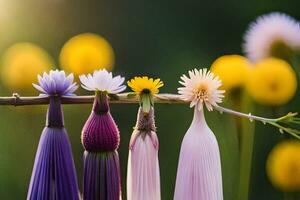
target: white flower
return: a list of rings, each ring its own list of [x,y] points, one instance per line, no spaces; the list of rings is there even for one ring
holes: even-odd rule
[[[178,92],[183,100],[191,102],[189,107],[197,106],[198,110],[202,110],[204,104],[209,111],[213,111],[213,106],[217,106],[217,103],[221,103],[222,101],[224,90],[217,90],[222,84],[220,79],[212,73],[205,68],[198,70],[196,69],[189,71],[189,77],[182,75],[180,80],[183,80],[178,82],[185,87],[178,88]]]
[[[283,45],[287,47],[291,50],[300,50],[300,28],[299,24],[296,20],[289,16],[283,13],[279,13],[275,12],[261,16],[254,22],[250,26],[244,37],[245,42],[243,48],[249,59],[256,61],[267,57],[272,56],[272,48],[277,45]]]
[[[38,79],[39,85],[35,84],[32,85],[38,90],[44,94],[49,95],[67,95],[65,96],[73,95],[74,91],[78,88],[77,83],[73,83],[74,77],[72,73],[67,76],[63,70],[59,71],[60,70],[54,70],[56,71],[51,70],[49,74],[48,76],[48,74],[44,72],[42,76],[38,75]]]
[[[106,91],[107,93],[114,94],[120,93],[126,89],[126,85],[123,85],[125,78],[120,76],[113,77],[112,73],[105,70],[106,69],[101,69],[103,70],[94,71],[93,75],[89,74],[87,75],[83,75],[79,76],[80,80],[82,84],[81,86],[85,89],[89,91]]]

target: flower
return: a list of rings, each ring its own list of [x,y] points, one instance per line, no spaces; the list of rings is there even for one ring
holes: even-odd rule
[[[194,110],[194,117],[191,125],[184,137],[182,143],[180,153],[176,179],[176,183],[174,196],[174,200],[222,200],[223,198],[222,176],[221,167],[220,154],[218,144],[214,134],[208,126],[205,120],[203,108],[201,111],[195,107]]]
[[[120,76],[113,77],[112,73],[105,70],[105,69],[101,69],[103,70],[94,71],[93,75],[89,74],[87,75],[83,75],[79,76],[83,88],[89,91],[101,91],[106,92],[110,94],[116,94],[121,92],[125,90],[127,86],[123,85],[122,85],[125,79],[126,78],[124,78]]]
[[[59,71],[60,70],[54,70],[56,71],[51,70],[49,74],[49,76],[45,71],[42,78],[39,74],[38,79],[39,85],[35,84],[32,84],[35,88],[44,94],[51,95],[64,95],[68,96],[73,95],[74,91],[78,89],[77,83],[73,83],[74,78],[73,74],[69,74],[67,77],[63,70]]]
[[[210,69],[212,73],[219,77],[222,82],[222,86],[220,88],[225,90],[228,91],[233,91],[237,89],[241,89],[244,88],[251,66],[247,58],[244,57],[239,55],[226,55],[218,58],[214,61]]]
[[[183,100],[190,102],[190,107],[197,106],[198,110],[202,110],[204,104],[209,111],[213,111],[213,106],[217,106],[217,103],[221,103],[222,101],[224,90],[217,89],[222,85],[221,80],[216,76],[205,68],[206,69],[196,69],[189,71],[189,77],[182,75],[180,80],[183,80],[178,82],[185,87],[178,88],[178,92]]]
[[[52,59],[46,51],[35,44],[25,42],[23,43],[17,43],[8,48],[4,53],[2,59],[1,74],[1,78],[4,85],[9,89],[14,90],[14,92],[31,92],[32,90],[31,83],[35,81],[37,74],[40,74],[51,69],[54,64]]]
[[[161,200],[160,187],[160,175],[158,155],[159,144],[158,139],[156,133],[156,128],[154,122],[154,110],[152,106],[150,112],[146,114],[140,106],[138,113],[136,125],[130,139],[129,150],[128,164],[127,171],[127,200]]]
[[[268,176],[272,184],[277,188],[285,192],[296,192],[300,190],[300,142],[295,140],[286,140],[276,145],[270,153],[267,160],[266,168]]]
[[[73,85],[71,80],[67,81],[67,85],[65,81],[67,78],[62,78],[64,73],[53,70],[51,74],[43,77],[42,84],[38,88],[38,90],[43,90],[46,94],[50,95],[50,101],[47,113],[46,124],[40,139],[36,155],[27,197],[28,200],[45,199],[70,199],[79,200],[79,192],[75,168],[72,154],[71,145],[69,141],[68,135],[64,126],[64,122],[61,104],[61,96],[65,93],[54,93],[58,95],[53,95],[53,90],[59,88],[55,86],[64,86],[68,88]],[[62,89],[57,91],[71,93],[66,89]]]
[[[290,55],[292,50],[300,50],[300,28],[299,24],[296,20],[289,16],[283,13],[274,12],[272,13],[260,16],[255,22],[251,23],[244,37],[244,50],[248,58],[254,61],[258,61],[259,60],[270,56],[284,58]]]
[[[83,192],[83,199],[88,200],[100,199],[115,200],[120,199],[121,191],[121,182],[119,158],[117,150],[120,142],[120,137],[118,128],[111,115],[108,100],[108,93],[106,91],[96,91],[96,95],[94,101],[93,109],[82,130],[81,138],[82,144],[85,150],[84,155]],[[95,83],[107,84],[106,79],[102,80],[103,76],[94,76]],[[107,86],[98,84],[99,87],[107,89]]]
[[[156,94],[159,92],[159,88],[163,86],[164,86],[163,82],[158,78],[154,80],[153,78],[149,78],[146,76],[142,76],[144,77],[135,77],[129,81],[127,83],[130,88],[136,93],[140,95],[140,94],[144,93],[146,94],[150,93],[152,95]]]
[[[297,80],[296,75],[292,67],[285,61],[280,59],[274,58],[267,58],[256,63],[254,67],[250,73],[250,77],[248,80],[246,88],[251,97],[260,104],[267,105],[277,106],[282,105],[286,103],[294,97],[297,87]]]
[[[108,41],[102,37],[96,34],[88,33],[83,33],[73,37],[65,43],[60,53],[60,57],[59,58],[61,67],[67,71],[72,72],[76,75],[85,74],[90,73],[97,69],[102,68],[109,70],[113,69],[114,63],[114,53],[112,48]]]

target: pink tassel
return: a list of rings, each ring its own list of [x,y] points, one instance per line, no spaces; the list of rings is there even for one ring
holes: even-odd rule
[[[130,143],[129,148],[128,168],[127,177],[127,200],[160,200],[160,177],[158,155],[158,151],[159,145],[157,136],[155,130],[153,109],[152,107],[148,115],[144,113],[140,107],[136,128],[132,134]]]
[[[218,144],[215,136],[206,123],[204,116],[203,109],[199,111],[196,106],[194,113],[194,118],[190,127],[184,137],[181,148],[175,190],[174,200],[222,200],[223,198],[222,179],[220,157]]]

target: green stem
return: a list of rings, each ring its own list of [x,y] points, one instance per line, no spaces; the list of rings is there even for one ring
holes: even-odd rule
[[[251,173],[252,159],[255,130],[255,124],[251,123],[247,120],[242,118],[241,123],[242,127],[242,131],[240,134],[241,138],[240,142],[240,165],[239,188],[238,199],[241,200],[247,200],[249,197],[249,193],[251,177]],[[253,104],[251,100],[245,95],[243,95],[242,102],[242,108],[243,110],[247,109],[252,110]]]

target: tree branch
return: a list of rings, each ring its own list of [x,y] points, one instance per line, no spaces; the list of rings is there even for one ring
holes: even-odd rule
[[[49,96],[29,96],[23,97],[19,96],[16,92],[10,97],[0,97],[0,105],[25,106],[23,105],[44,105],[49,103]],[[139,103],[139,99],[137,95],[132,95],[132,93],[122,93],[120,94],[114,95],[110,95],[110,103],[128,104],[129,103]],[[92,96],[62,96],[62,104],[88,104],[93,103],[94,99],[94,98],[93,94]],[[180,99],[179,95],[169,94],[158,94],[160,95],[155,95],[154,98],[155,103],[164,103],[168,104],[181,103],[187,103]]]

